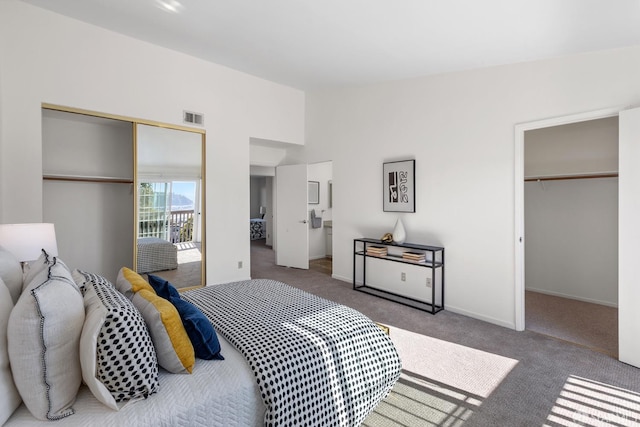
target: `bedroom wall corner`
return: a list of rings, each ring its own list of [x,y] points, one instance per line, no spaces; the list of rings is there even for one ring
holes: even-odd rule
[[[334,277],[347,281],[352,277],[353,238],[378,237],[392,229],[397,218],[403,218],[409,242],[440,245],[446,248],[446,304],[451,310],[515,329],[515,237],[514,128],[516,124],[640,102],[640,46],[631,47],[539,61],[423,77],[368,86],[307,93],[306,120],[306,145],[299,157],[310,163],[331,157],[335,182],[333,219]],[[415,213],[391,213],[382,211],[381,169],[384,161],[416,159],[417,204]]]
[[[276,140],[300,142],[304,140],[304,92],[74,20],[16,0],[0,1],[0,70],[3,79],[0,94],[0,109],[2,169],[0,177],[4,186],[1,200],[2,220],[9,222],[38,222],[42,220],[42,159],[41,106],[43,102],[111,114],[181,125],[183,108],[205,114],[206,146],[206,185],[207,283],[248,279],[250,246],[246,226],[249,209],[249,141],[253,134]],[[189,79],[175,79],[175,75],[188,75]],[[238,261],[244,261],[245,268],[238,269]]]

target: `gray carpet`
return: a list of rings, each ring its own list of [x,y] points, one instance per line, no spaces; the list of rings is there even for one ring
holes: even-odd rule
[[[324,272],[313,270],[299,270],[275,266],[273,251],[263,245],[252,244],[252,278],[269,278],[279,280],[320,296],[357,309],[374,320],[392,327],[390,334],[403,360],[403,376],[390,395],[366,420],[364,426],[565,426],[601,425],[629,426],[640,425],[640,370],[622,363],[607,355],[529,331],[517,332],[446,311],[433,315],[352,290],[351,284],[332,279]]]
[[[536,292],[526,291],[526,305],[525,309],[526,317],[526,329],[587,347],[594,350],[602,352],[616,358],[618,354],[618,308],[549,295]]]

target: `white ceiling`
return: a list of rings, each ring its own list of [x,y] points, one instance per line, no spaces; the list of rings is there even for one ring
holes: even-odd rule
[[[158,6],[159,0],[22,0],[28,3],[146,41],[182,52],[263,78],[302,89],[312,89],[364,84],[559,56],[640,44],[640,0],[181,0],[181,13],[171,13]]]

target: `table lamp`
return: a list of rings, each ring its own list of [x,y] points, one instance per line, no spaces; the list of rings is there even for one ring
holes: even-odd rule
[[[54,224],[50,223],[27,223],[23,224],[0,224],[0,245],[15,256],[23,265],[28,261],[32,261],[38,259],[43,249],[51,256],[58,256],[58,251]]]

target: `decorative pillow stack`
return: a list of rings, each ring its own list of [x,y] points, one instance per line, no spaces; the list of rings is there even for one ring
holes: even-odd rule
[[[223,359],[216,333],[207,317],[190,303],[181,299],[176,289],[169,282],[151,275],[160,294],[138,274],[127,268],[120,270],[117,281],[118,289],[102,276],[77,270],[72,273],[63,262],[45,252],[23,272],[19,262],[8,252],[0,247],[0,426],[8,419],[22,401],[34,417],[43,420],[57,420],[74,414],[73,404],[83,379],[97,399],[111,409],[120,410],[125,403],[148,397],[159,390],[158,365],[173,373],[192,373],[196,357],[204,359]]]
[[[85,289],[85,298],[86,316],[80,342],[80,362],[82,369],[82,377],[96,398],[112,409],[118,410],[123,402],[145,398],[157,391],[159,387],[158,376],[158,368],[155,350],[142,315],[125,296],[120,293],[108,280],[98,275],[77,270],[73,274],[77,284]]]
[[[177,310],[169,301],[158,296],[150,285],[139,274],[128,268],[124,267],[119,272],[116,284],[118,290],[130,299],[135,307],[140,311],[148,328],[157,354],[158,364],[169,372],[183,374],[191,373],[195,362],[194,348],[187,333]]]
[[[27,276],[23,291],[10,315],[8,325],[8,348],[14,382],[26,406],[34,417],[43,420],[57,420],[71,415],[75,412],[72,407],[82,380],[78,349],[85,313],[81,294],[66,266],[55,258],[49,258],[44,252]]]
[[[197,307],[181,298],[178,291],[166,280],[154,275],[148,275],[149,283],[154,289],[159,296],[166,299],[175,306],[179,313],[187,333],[193,345],[196,357],[202,359],[209,360],[213,359],[224,360],[224,357],[220,353],[220,344],[215,331],[209,320]]]

